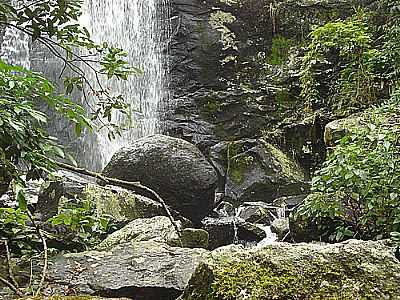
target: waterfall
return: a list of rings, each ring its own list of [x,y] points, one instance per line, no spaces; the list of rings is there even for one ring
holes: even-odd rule
[[[16,29],[12,27],[5,27],[3,35],[3,41],[0,48],[0,58],[8,64],[20,66],[30,70],[30,58],[29,53],[30,49],[29,47],[30,41],[29,36]],[[14,7],[18,7],[17,0],[13,0],[9,3]]]
[[[82,19],[83,25],[88,28],[92,38],[95,42],[106,42],[113,46],[122,48],[128,52],[128,61],[132,66],[140,68],[144,75],[134,76],[127,81],[119,80],[113,80],[109,83],[102,83],[110,88],[111,92],[117,95],[122,94],[124,98],[131,107],[130,117],[132,121],[128,126],[128,130],[122,135],[111,141],[108,139],[108,130],[101,130],[93,136],[86,136],[83,154],[91,167],[97,169],[104,166],[115,152],[135,139],[148,135],[160,132],[158,113],[161,103],[167,96],[165,85],[166,79],[166,74],[163,56],[166,27],[164,22],[167,18],[168,6],[166,0],[85,0]],[[124,124],[128,119],[117,112],[113,117],[117,123]],[[90,81],[95,82],[94,73],[88,73]]]
[[[49,132],[56,136],[76,154],[78,162],[85,167],[95,170],[100,170],[117,150],[135,139],[152,134],[157,133],[161,130],[159,122],[159,111],[162,104],[168,97],[166,86],[167,79],[165,53],[167,46],[169,28],[168,21],[168,0],[84,0],[82,8],[80,23],[88,29],[94,42],[106,42],[110,45],[124,49],[128,54],[127,59],[131,66],[137,67],[143,71],[143,75],[133,76],[126,81],[120,80],[107,81],[100,78],[102,86],[107,88],[114,95],[121,95],[130,106],[129,118],[117,113],[113,115],[112,122],[120,125],[124,124],[127,129],[121,136],[117,136],[113,141],[108,139],[108,130],[104,129],[91,133],[87,132],[77,141],[70,136],[73,129],[58,117],[52,117],[52,123]],[[63,81],[58,78],[62,63],[41,46],[36,43],[32,46],[28,37],[11,28],[6,28],[0,53],[0,57],[10,64],[20,65],[26,68],[41,72],[60,87]],[[89,96],[82,100],[82,95],[74,95],[74,99],[81,103],[88,108],[96,106],[96,98]],[[90,82],[96,82],[95,74],[89,71],[85,74]],[[13,6],[19,1],[12,0]]]

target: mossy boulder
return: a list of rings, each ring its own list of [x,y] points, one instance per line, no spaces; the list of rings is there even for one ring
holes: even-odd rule
[[[336,143],[347,134],[351,132],[354,128],[362,126],[362,115],[354,115],[347,118],[339,119],[331,122],[326,125],[324,135],[324,141],[326,146],[330,147],[335,146]]]
[[[387,241],[362,241],[353,240],[337,244],[297,244],[277,243],[264,248],[245,251],[243,249],[230,247],[212,254],[212,260],[202,264],[197,268],[180,300],[222,300],[245,299],[253,300],[326,299],[348,300],[359,299],[400,299],[400,264],[394,255],[394,248]]]
[[[234,142],[229,145],[227,151],[228,161],[225,190],[226,196],[239,205],[245,202],[253,202],[258,201],[270,203],[275,199],[279,197],[304,194],[308,191],[308,185],[302,168],[290,157],[282,151],[273,145],[261,140],[254,140],[250,143]]]
[[[165,243],[171,246],[191,248],[208,248],[208,233],[204,230],[192,228],[187,228],[183,229],[181,221],[177,221],[176,223],[181,232],[182,239],[180,240],[175,228],[168,217],[161,216],[151,218],[139,219],[134,220],[124,227],[108,236],[97,248],[99,250],[106,250],[121,244],[129,242],[155,241],[156,242]]]
[[[165,211],[160,203],[143,196],[135,194],[128,190],[122,188],[109,186],[103,187],[92,184],[86,186],[82,196],[83,199],[95,202],[96,211],[100,215],[107,215],[112,216],[115,220],[123,222],[130,221],[140,218],[148,218],[165,215]]]
[[[168,217],[162,216],[156,216],[158,217],[139,219],[134,220],[124,227],[108,236],[105,240],[101,242],[97,249],[106,249],[111,248],[123,243],[130,242],[153,241],[175,245],[178,244],[178,240],[179,238],[174,227]],[[177,222],[178,226],[182,229],[181,223]]]

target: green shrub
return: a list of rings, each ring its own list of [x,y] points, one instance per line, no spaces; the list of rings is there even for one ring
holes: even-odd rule
[[[301,76],[301,94],[305,102],[306,107],[309,111],[316,105],[326,105],[340,114],[347,113],[366,106],[377,101],[378,90],[380,86],[377,78],[376,69],[380,62],[381,51],[374,46],[374,31],[367,14],[360,12],[348,20],[331,22],[315,28],[310,35],[311,40],[303,60],[303,72]],[[330,86],[330,90],[323,92],[330,94],[331,99],[323,99],[327,95],[321,95],[322,89]]]
[[[53,225],[61,225],[67,228],[70,233],[72,233],[73,238],[71,242],[74,242],[86,249],[92,248],[101,242],[116,226],[112,217],[110,216],[98,216],[92,201],[84,200],[75,200],[71,201],[67,201],[60,209],[58,214],[47,221]]]
[[[285,37],[280,35],[276,35],[272,40],[271,54],[267,57],[267,62],[272,65],[282,65],[288,58],[289,49],[293,46],[295,45],[294,40]]]
[[[297,217],[319,224],[322,230],[320,234],[329,234],[332,240],[340,240],[350,237],[369,239],[389,238],[391,232],[400,231],[400,153],[399,149],[400,133],[400,93],[396,92],[392,97],[390,102],[378,108],[371,109],[364,113],[362,126],[350,129],[350,133],[342,138],[332,151],[312,181],[313,192],[320,193],[320,197],[311,197],[297,210]],[[333,231],[327,224],[337,224]]]

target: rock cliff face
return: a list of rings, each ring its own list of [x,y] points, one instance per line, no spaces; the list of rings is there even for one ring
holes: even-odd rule
[[[350,16],[354,4],[364,6],[372,5],[373,0],[341,1],[264,1],[172,0],[171,5],[172,32],[169,55],[171,101],[165,113],[165,129],[168,134],[191,141],[206,153],[210,147],[222,140],[237,140],[243,138],[260,136],[263,131],[279,130],[278,141],[285,150],[293,150],[298,159],[304,159],[304,146],[308,146],[315,153],[324,156],[322,136],[326,119],[320,116],[307,120],[296,120],[297,111],[296,102],[299,93],[298,80],[300,69],[298,57],[302,54],[301,43],[305,38],[313,25]]]

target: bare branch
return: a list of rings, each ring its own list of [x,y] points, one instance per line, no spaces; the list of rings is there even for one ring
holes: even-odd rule
[[[18,283],[15,278],[12,267],[11,259],[11,255],[9,247],[8,240],[6,239],[5,238],[4,242],[6,253],[7,259],[8,271],[9,277],[13,285],[15,285],[18,289]]]
[[[15,286],[10,282],[1,276],[0,277],[0,282],[1,282],[9,288],[19,297],[21,297],[21,298],[25,296],[24,294],[20,289]]]
[[[102,175],[98,173],[94,172],[81,168],[76,167],[63,163],[55,161],[52,161],[53,163],[61,168],[74,172],[92,177],[99,179],[108,184],[120,186],[132,190],[136,192],[146,192],[150,194],[155,197],[155,200],[161,204],[171,222],[175,229],[181,241],[181,232],[170,211],[164,200],[153,190],[143,185],[139,182],[131,182],[118,179],[114,178],[110,178]]]
[[[26,212],[30,220],[35,228],[37,233],[42,241],[44,257],[44,262],[41,275],[41,279],[38,286],[36,291],[33,296],[38,296],[43,288],[47,273],[48,265],[48,252],[47,243],[43,233],[41,229],[37,223],[36,222],[33,216],[28,209]]]

